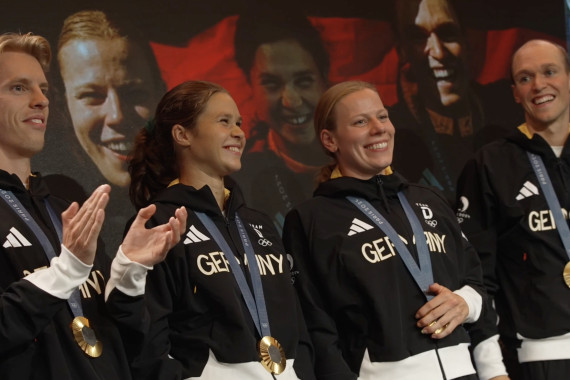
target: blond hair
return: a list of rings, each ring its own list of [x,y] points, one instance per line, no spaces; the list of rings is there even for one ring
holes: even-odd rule
[[[94,38],[109,39],[120,38],[124,37],[118,27],[113,24],[104,12],[93,10],[85,10],[72,14],[65,19],[60,33],[58,45],[58,52],[67,43],[72,40],[79,39],[90,39]]]
[[[378,92],[375,86],[367,82],[361,81],[347,81],[336,84],[323,93],[316,107],[314,117],[314,126],[316,135],[324,149],[325,153],[333,158],[334,162],[322,168],[317,180],[319,182],[323,182],[329,179],[332,172],[337,164],[335,156],[325,148],[320,139],[321,132],[325,129],[333,132],[336,128],[335,107],[342,99],[351,94],[365,89],[369,89],[377,93]]]
[[[153,51],[148,41],[131,22],[116,15],[109,15],[101,11],[95,10],[84,10],[75,13],[67,17],[64,21],[60,34],[58,44],[58,60],[61,67],[63,64],[61,53],[64,46],[74,40],[101,40],[106,41],[120,39],[124,40],[131,46],[136,46],[142,54],[150,70],[151,79],[157,88],[157,92],[161,93],[165,90],[160,71]]]
[[[1,35],[0,36],[0,53],[13,52],[19,52],[31,55],[33,57],[39,62],[44,72],[48,72],[51,59],[51,50],[49,42],[44,37],[30,33],[23,34],[15,33],[6,33]]]

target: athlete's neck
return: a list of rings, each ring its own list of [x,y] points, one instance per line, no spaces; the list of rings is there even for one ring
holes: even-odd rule
[[[27,190],[29,187],[29,178],[31,171],[31,166],[30,159],[26,158],[18,158],[16,159],[8,157],[4,152],[0,150],[0,168],[8,173],[17,175]]]
[[[190,186],[194,187],[196,189],[200,189],[206,185],[208,185],[212,192],[221,211],[225,210],[224,209],[225,194],[224,191],[224,180],[223,176],[218,176],[216,175],[212,176],[205,173],[201,171],[195,171],[189,172],[187,170],[181,174],[179,179],[180,183]]]
[[[534,134],[535,133],[541,136],[551,146],[563,146],[568,138],[569,130],[569,124],[570,120],[567,118],[555,122],[548,125],[542,125],[534,123],[527,118],[526,123],[528,129],[530,133]]]

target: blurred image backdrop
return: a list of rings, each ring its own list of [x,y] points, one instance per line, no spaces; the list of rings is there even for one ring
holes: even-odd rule
[[[48,177],[52,191],[78,201],[104,181],[113,187],[103,234],[113,253],[121,239],[125,223],[136,212],[129,202],[127,162],[135,134],[153,117],[154,107],[165,91],[188,79],[218,82],[230,92],[242,113],[248,144],[242,160],[242,170],[235,176],[251,206],[268,212],[279,229],[289,208],[312,195],[316,173],[329,160],[320,147],[312,125],[312,114],[319,96],[330,85],[354,78],[374,83],[390,113],[397,135],[393,168],[410,180],[439,188],[451,202],[455,202],[455,181],[465,162],[479,146],[514,130],[523,120],[522,108],[514,103],[510,83],[509,63],[513,51],[530,38],[544,38],[566,46],[568,4],[563,0],[527,1],[378,0],[330,1],[191,0],[89,1],[61,0],[56,3],[40,1],[18,2],[3,7],[1,32],[32,32],[49,38],[54,54],[49,77],[50,112],[45,150],[33,161],[33,168]]]

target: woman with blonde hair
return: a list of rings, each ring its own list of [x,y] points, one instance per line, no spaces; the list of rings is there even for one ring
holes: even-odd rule
[[[315,129],[325,150],[334,160],[334,164],[323,169],[320,183],[313,198],[293,209],[286,218],[283,238],[286,249],[294,258],[293,273],[308,327],[315,348],[316,378],[327,379],[477,379],[470,357],[468,332],[463,328],[462,323],[477,320],[481,310],[483,293],[479,262],[475,253],[461,233],[454,214],[442,196],[430,188],[409,183],[391,169],[395,130],[377,91],[370,83],[353,81],[337,84],[326,91],[317,105],[315,116]]]

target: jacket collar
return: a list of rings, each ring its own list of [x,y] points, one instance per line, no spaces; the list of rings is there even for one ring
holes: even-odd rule
[[[404,178],[394,171],[392,174],[384,175],[377,175],[365,180],[358,179],[353,177],[336,177],[320,184],[315,191],[315,196],[338,197],[345,197],[349,195],[365,198],[370,201],[382,198],[382,192],[388,198],[397,197],[397,192],[409,185]]]
[[[211,215],[216,215],[223,216],[222,212],[219,208],[215,198],[211,190],[207,185],[199,189],[179,183],[171,185],[156,196],[153,202],[174,204],[178,207],[183,206],[190,210],[201,212]],[[229,193],[226,203],[226,207],[225,212],[228,217],[232,219],[239,208],[245,205],[242,193],[236,183],[230,177],[225,177],[225,186]]]
[[[526,123],[522,123],[511,135],[505,136],[507,140],[516,144],[525,150],[540,155],[543,159],[550,160],[554,160],[556,157],[550,145],[537,133],[531,134],[526,125]],[[561,158],[570,159],[570,138],[567,139],[563,149]]]
[[[5,171],[0,169],[0,188],[5,190],[9,190],[16,194],[22,194],[28,191],[20,180],[16,174],[11,174]],[[38,172],[30,174],[29,183],[29,192],[32,196],[37,197],[43,199],[49,195],[49,191],[41,176]]]

